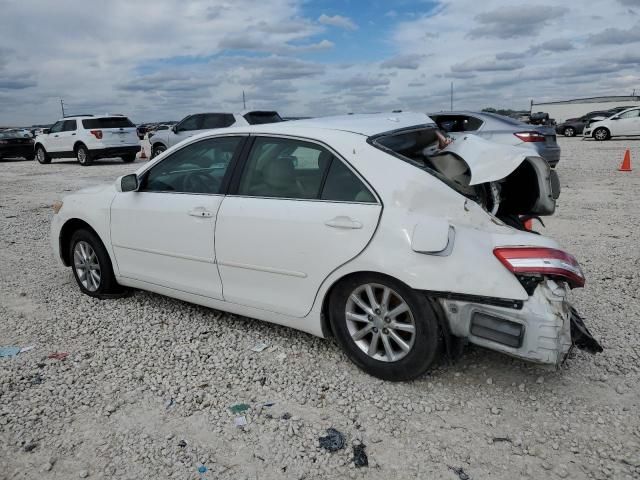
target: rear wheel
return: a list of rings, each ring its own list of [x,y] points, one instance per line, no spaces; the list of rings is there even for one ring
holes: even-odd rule
[[[572,127],[566,127],[564,130],[564,136],[569,137],[574,137],[576,134],[576,132],[574,128]]]
[[[82,292],[91,296],[98,296],[122,292],[122,287],[116,283],[110,259],[106,250],[99,238],[92,231],[81,229],[73,233],[71,240],[69,257],[71,261],[74,276]]]
[[[604,141],[609,139],[610,137],[610,133],[608,129],[603,127],[598,127],[593,133],[593,138],[599,141]]]
[[[131,163],[135,161],[136,157],[136,155],[134,154],[130,154],[121,157],[124,163]]]
[[[441,341],[437,316],[427,298],[397,280],[377,274],[362,274],[347,279],[335,287],[330,300],[330,320],[333,331],[340,346],[355,364],[369,374],[385,380],[400,381],[413,379],[426,372],[439,355]]]
[[[83,166],[87,166],[92,164],[93,160],[91,156],[89,151],[86,146],[81,144],[76,149],[76,157],[78,162]]]
[[[154,158],[159,155],[166,150],[166,147],[164,145],[160,144],[155,144],[152,149],[152,153],[151,158]]]
[[[36,149],[36,156],[35,154],[37,161],[41,164],[47,164],[51,162],[51,158],[47,153],[43,146],[39,145]]]

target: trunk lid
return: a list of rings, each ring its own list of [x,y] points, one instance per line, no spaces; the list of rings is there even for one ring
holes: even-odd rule
[[[84,128],[88,130],[102,130],[102,142],[105,146],[112,147],[119,146],[138,145],[139,141],[135,125],[126,117],[120,116],[115,116],[111,117],[103,117],[87,119],[82,120]]]

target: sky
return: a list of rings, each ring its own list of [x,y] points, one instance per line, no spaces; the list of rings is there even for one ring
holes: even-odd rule
[[[178,120],[191,112],[241,112],[244,90],[248,109],[275,109],[285,116],[311,116],[395,110],[437,111],[450,109],[450,86],[453,81],[455,109],[507,108],[528,110],[531,98],[537,102],[603,95],[630,95],[635,88],[640,93],[640,0],[601,0],[597,2],[558,2],[554,0],[369,0],[365,1],[345,0],[173,0],[0,0],[0,125],[27,125],[53,122],[61,116],[60,99],[64,99],[66,114],[123,113],[136,122]]]

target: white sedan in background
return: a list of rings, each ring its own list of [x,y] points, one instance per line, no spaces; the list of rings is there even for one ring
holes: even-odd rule
[[[586,126],[583,133],[584,137],[592,137],[596,140],[601,141],[607,140],[616,136],[640,136],[640,107],[634,107],[620,112],[608,118],[599,121],[593,122]]]
[[[527,150],[493,144],[472,135],[461,137],[443,150],[434,149],[436,126],[427,115],[414,113],[347,116],[232,128],[206,132],[172,147],[134,173],[119,178],[114,184],[82,190],[55,204],[52,225],[52,247],[65,265],[71,266],[82,293],[100,297],[116,294],[126,287],[144,289],[202,305],[299,329],[323,337],[333,336],[355,364],[376,377],[391,380],[412,379],[425,372],[443,350],[451,355],[460,344],[469,342],[537,363],[559,364],[573,344],[594,352],[602,350],[566,298],[566,288],[583,286],[585,280],[577,261],[549,238],[506,225],[499,218],[553,213],[556,204],[548,164]]]

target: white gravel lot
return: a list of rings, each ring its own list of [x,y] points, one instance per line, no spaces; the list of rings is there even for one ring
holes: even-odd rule
[[[586,288],[572,292],[574,303],[606,350],[598,357],[577,351],[559,371],[548,370],[481,349],[470,349],[454,366],[442,365],[417,381],[396,384],[383,382],[358,371],[333,342],[247,318],[240,318],[138,290],[124,299],[102,301],[80,294],[70,271],[54,260],[49,243],[50,204],[71,190],[111,180],[140,166],[105,160],[85,169],[73,161],[56,161],[48,166],[26,161],[4,161],[0,165],[0,346],[36,346],[13,358],[0,358],[0,479],[143,478],[207,479],[356,478],[466,478],[448,467],[461,468],[472,479],[557,478],[640,478],[640,295],[640,216],[637,209],[640,190],[640,140],[615,140],[603,143],[561,138],[563,155],[558,168],[563,189],[556,216],[546,219],[544,232],[558,240],[581,261],[587,276]],[[346,435],[346,448],[332,454],[321,449],[317,440],[332,426]],[[364,442],[370,466],[357,469],[353,464],[353,444]],[[244,430],[235,427],[230,405],[249,403]],[[631,146],[637,169],[630,173],[617,172],[625,147]],[[46,359],[53,352],[70,352],[66,360]],[[270,345],[258,354],[248,349],[259,341]],[[200,475],[196,469],[204,463],[208,470]]]

